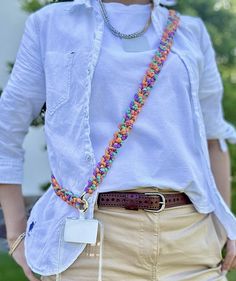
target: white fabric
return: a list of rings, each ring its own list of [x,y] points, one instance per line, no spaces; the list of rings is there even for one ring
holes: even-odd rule
[[[187,69],[177,54],[171,53],[154,87],[127,140],[120,150],[106,178],[99,187],[100,192],[125,189],[129,187],[150,185],[165,188],[171,187],[183,192],[188,186],[196,186],[192,200],[198,202],[198,206],[205,205],[208,199],[205,192],[206,188],[206,182],[201,168],[201,155],[195,139],[195,131],[193,119],[193,110],[190,98],[190,84]],[[114,36],[105,25],[102,47],[97,65],[94,73],[90,103],[90,117],[91,139],[97,163],[101,158],[105,149],[129,105],[157,48],[162,34],[161,31],[156,32],[152,25],[145,34],[152,50],[148,51],[130,53],[123,50],[121,39]],[[120,3],[104,3],[111,22],[116,29],[122,32],[131,33],[142,29],[150,14],[151,5],[133,5],[127,6]],[[176,73],[181,79],[176,80]]]
[[[175,5],[177,1],[175,0],[160,0],[160,3],[167,6],[174,6]],[[158,0],[155,1],[158,2]]]
[[[47,105],[45,128],[49,161],[53,173],[60,184],[81,195],[96,163],[95,153],[93,149],[90,134],[89,106],[94,72],[99,63],[101,47],[103,45],[104,23],[96,0],[78,0],[73,2],[51,4],[31,15],[27,20],[24,33],[11,76],[0,100],[0,183],[22,183],[24,154],[22,143],[32,119],[37,116],[46,99]],[[146,108],[153,108],[151,101],[156,98],[157,109],[168,96],[176,97],[174,89],[179,88],[186,93],[189,89],[189,101],[186,96],[180,100],[187,104],[191,101],[192,109],[192,119],[195,137],[196,159],[201,162],[202,175],[205,180],[203,185],[196,185],[196,181],[186,186],[185,192],[189,195],[199,212],[204,213],[214,212],[226,229],[229,238],[236,239],[236,219],[220,196],[211,171],[206,139],[217,138],[236,142],[236,132],[234,127],[224,120],[221,103],[223,92],[222,84],[216,64],[212,45],[205,26],[200,19],[182,15],[180,26],[176,34],[171,54],[165,66],[175,60],[185,78],[186,84],[180,83],[179,71],[177,72],[171,89],[164,93],[157,91],[158,87],[165,89],[161,79],[147,101],[137,121],[136,127],[119,153],[111,169],[104,180],[104,185],[119,171],[117,164],[125,156],[124,152],[128,147],[132,148],[132,136],[143,130],[156,139],[157,134],[149,131],[141,124],[151,116]],[[36,203],[27,224],[25,244],[27,262],[34,271],[43,275],[49,275],[66,270],[84,249],[84,244],[70,244],[63,242],[62,233],[65,217],[79,217],[79,213],[56,196],[51,187]],[[167,9],[157,5],[152,15],[153,26],[158,36],[165,25],[168,13]],[[86,216],[92,219],[97,192],[90,199],[90,206]],[[133,182],[129,185],[129,179],[122,176],[119,182],[123,181],[125,188],[133,188]],[[159,184],[159,173],[153,173],[151,185]],[[192,140],[190,136],[183,150],[189,152],[189,144]],[[130,164],[130,172],[138,166],[139,162]],[[161,75],[168,81],[169,77],[164,71]],[[148,125],[156,128],[162,125],[153,123]],[[147,145],[155,140],[146,138]],[[142,135],[138,134],[141,142],[145,143]],[[61,255],[61,263],[58,262],[58,251]],[[156,115],[154,121],[158,121],[161,115]],[[170,121],[172,110],[167,112]],[[190,107],[185,109],[190,117]],[[164,142],[160,138],[156,145]],[[133,95],[128,90],[125,95]],[[172,125],[173,135],[176,128]],[[130,83],[139,83],[138,79]],[[142,62],[137,60],[137,63],[141,66]],[[126,109],[122,107],[118,113]],[[114,125],[121,120],[116,119]],[[146,186],[151,182],[143,182]],[[136,89],[132,84],[130,89]],[[103,127],[101,134],[107,128]]]

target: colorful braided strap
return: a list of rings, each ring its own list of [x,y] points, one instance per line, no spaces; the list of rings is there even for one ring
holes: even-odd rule
[[[146,72],[138,90],[133,99],[121,122],[118,126],[119,130],[115,131],[113,139],[109,143],[108,147],[105,149],[105,153],[94,169],[93,174],[89,179],[82,195],[77,195],[67,189],[61,187],[53,175],[51,176],[53,189],[59,197],[70,205],[85,212],[88,207],[88,201],[83,197],[87,194],[92,195],[104,178],[111,167],[112,164],[118,151],[122,146],[133,126],[153,86],[158,77],[158,76],[169,53],[172,45],[174,36],[180,21],[176,11],[170,9],[167,24],[163,33],[159,47],[154,56]]]

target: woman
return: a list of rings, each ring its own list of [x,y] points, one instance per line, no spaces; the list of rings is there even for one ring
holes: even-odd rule
[[[41,275],[43,280],[131,280],[170,280],[181,281],[226,280],[226,272],[236,266],[235,252],[236,220],[225,202],[229,203],[229,156],[224,140],[236,141],[236,130],[223,119],[221,100],[223,91],[211,41],[204,25],[200,19],[176,14],[159,5],[159,1],[133,0],[109,1],[91,0],[79,0],[72,2],[49,5],[29,17],[11,76],[0,101],[0,179],[1,185],[0,196],[5,218],[10,251],[17,263],[21,265],[28,279],[32,281],[37,280],[32,271]],[[35,205],[26,225],[21,189],[23,156],[22,143],[30,123],[39,113],[45,101],[47,106],[45,121],[45,131],[52,174],[52,185]],[[226,259],[222,259],[221,250],[226,242]],[[148,68],[148,75],[143,76]]]

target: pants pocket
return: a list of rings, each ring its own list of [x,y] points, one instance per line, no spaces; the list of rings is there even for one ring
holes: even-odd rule
[[[218,240],[219,245],[221,249],[222,250],[227,241],[227,233],[225,229],[221,223],[215,215],[214,213],[211,213],[211,218],[215,232],[216,236]]]
[[[161,238],[160,236],[161,253],[163,260],[167,261],[168,265],[173,264],[173,266],[182,266],[183,264],[195,267],[216,267],[221,262],[222,258],[221,250],[222,248],[211,217],[211,214],[202,214],[198,212],[191,206],[186,206],[188,207],[180,208],[177,210],[173,210],[164,216],[162,217],[161,226]]]

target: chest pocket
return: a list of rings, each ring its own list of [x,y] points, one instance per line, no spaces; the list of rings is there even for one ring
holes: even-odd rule
[[[71,84],[71,79],[72,69],[75,53],[74,51],[68,52],[69,53],[56,52],[47,52],[45,56],[45,60],[44,64],[46,84],[46,98],[47,110],[48,114],[53,115],[56,110],[61,106],[66,103],[69,99]]]

